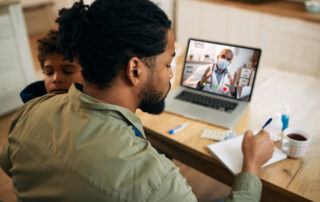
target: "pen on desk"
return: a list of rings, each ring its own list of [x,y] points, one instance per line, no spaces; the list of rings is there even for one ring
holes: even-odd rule
[[[173,135],[174,134],[179,131],[183,130],[188,124],[189,126],[189,123],[186,123],[182,124],[170,130],[169,129],[169,134]]]
[[[273,118],[269,118],[267,122],[263,125],[262,129],[263,129],[268,125],[271,123],[272,119]]]

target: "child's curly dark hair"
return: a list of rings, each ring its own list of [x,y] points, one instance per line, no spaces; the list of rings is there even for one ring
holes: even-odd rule
[[[56,30],[50,30],[46,36],[37,40],[38,44],[38,61],[40,62],[41,68],[44,68],[44,62],[49,54],[58,53],[62,55],[61,49],[60,46],[58,39],[58,31]]]

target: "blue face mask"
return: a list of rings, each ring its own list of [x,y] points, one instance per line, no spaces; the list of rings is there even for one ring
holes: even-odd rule
[[[228,67],[230,63],[226,60],[221,58],[219,58],[217,62],[217,65],[220,70],[224,70],[228,68],[226,67]]]

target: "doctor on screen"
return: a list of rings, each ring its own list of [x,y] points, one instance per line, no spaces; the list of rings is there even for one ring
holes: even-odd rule
[[[233,79],[228,72],[228,67],[232,61],[233,57],[233,52],[229,49],[224,49],[218,54],[217,58],[217,62],[210,66],[206,65],[198,67],[196,71],[188,78],[182,83],[187,86],[188,86],[202,90],[232,97],[236,97],[237,95],[235,84],[235,78],[237,78],[237,72],[235,72]]]

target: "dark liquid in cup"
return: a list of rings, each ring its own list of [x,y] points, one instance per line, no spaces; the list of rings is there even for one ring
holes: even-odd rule
[[[293,134],[295,133],[291,134],[288,134],[287,136],[292,139],[300,141],[306,141],[307,139],[307,138],[299,134]]]

